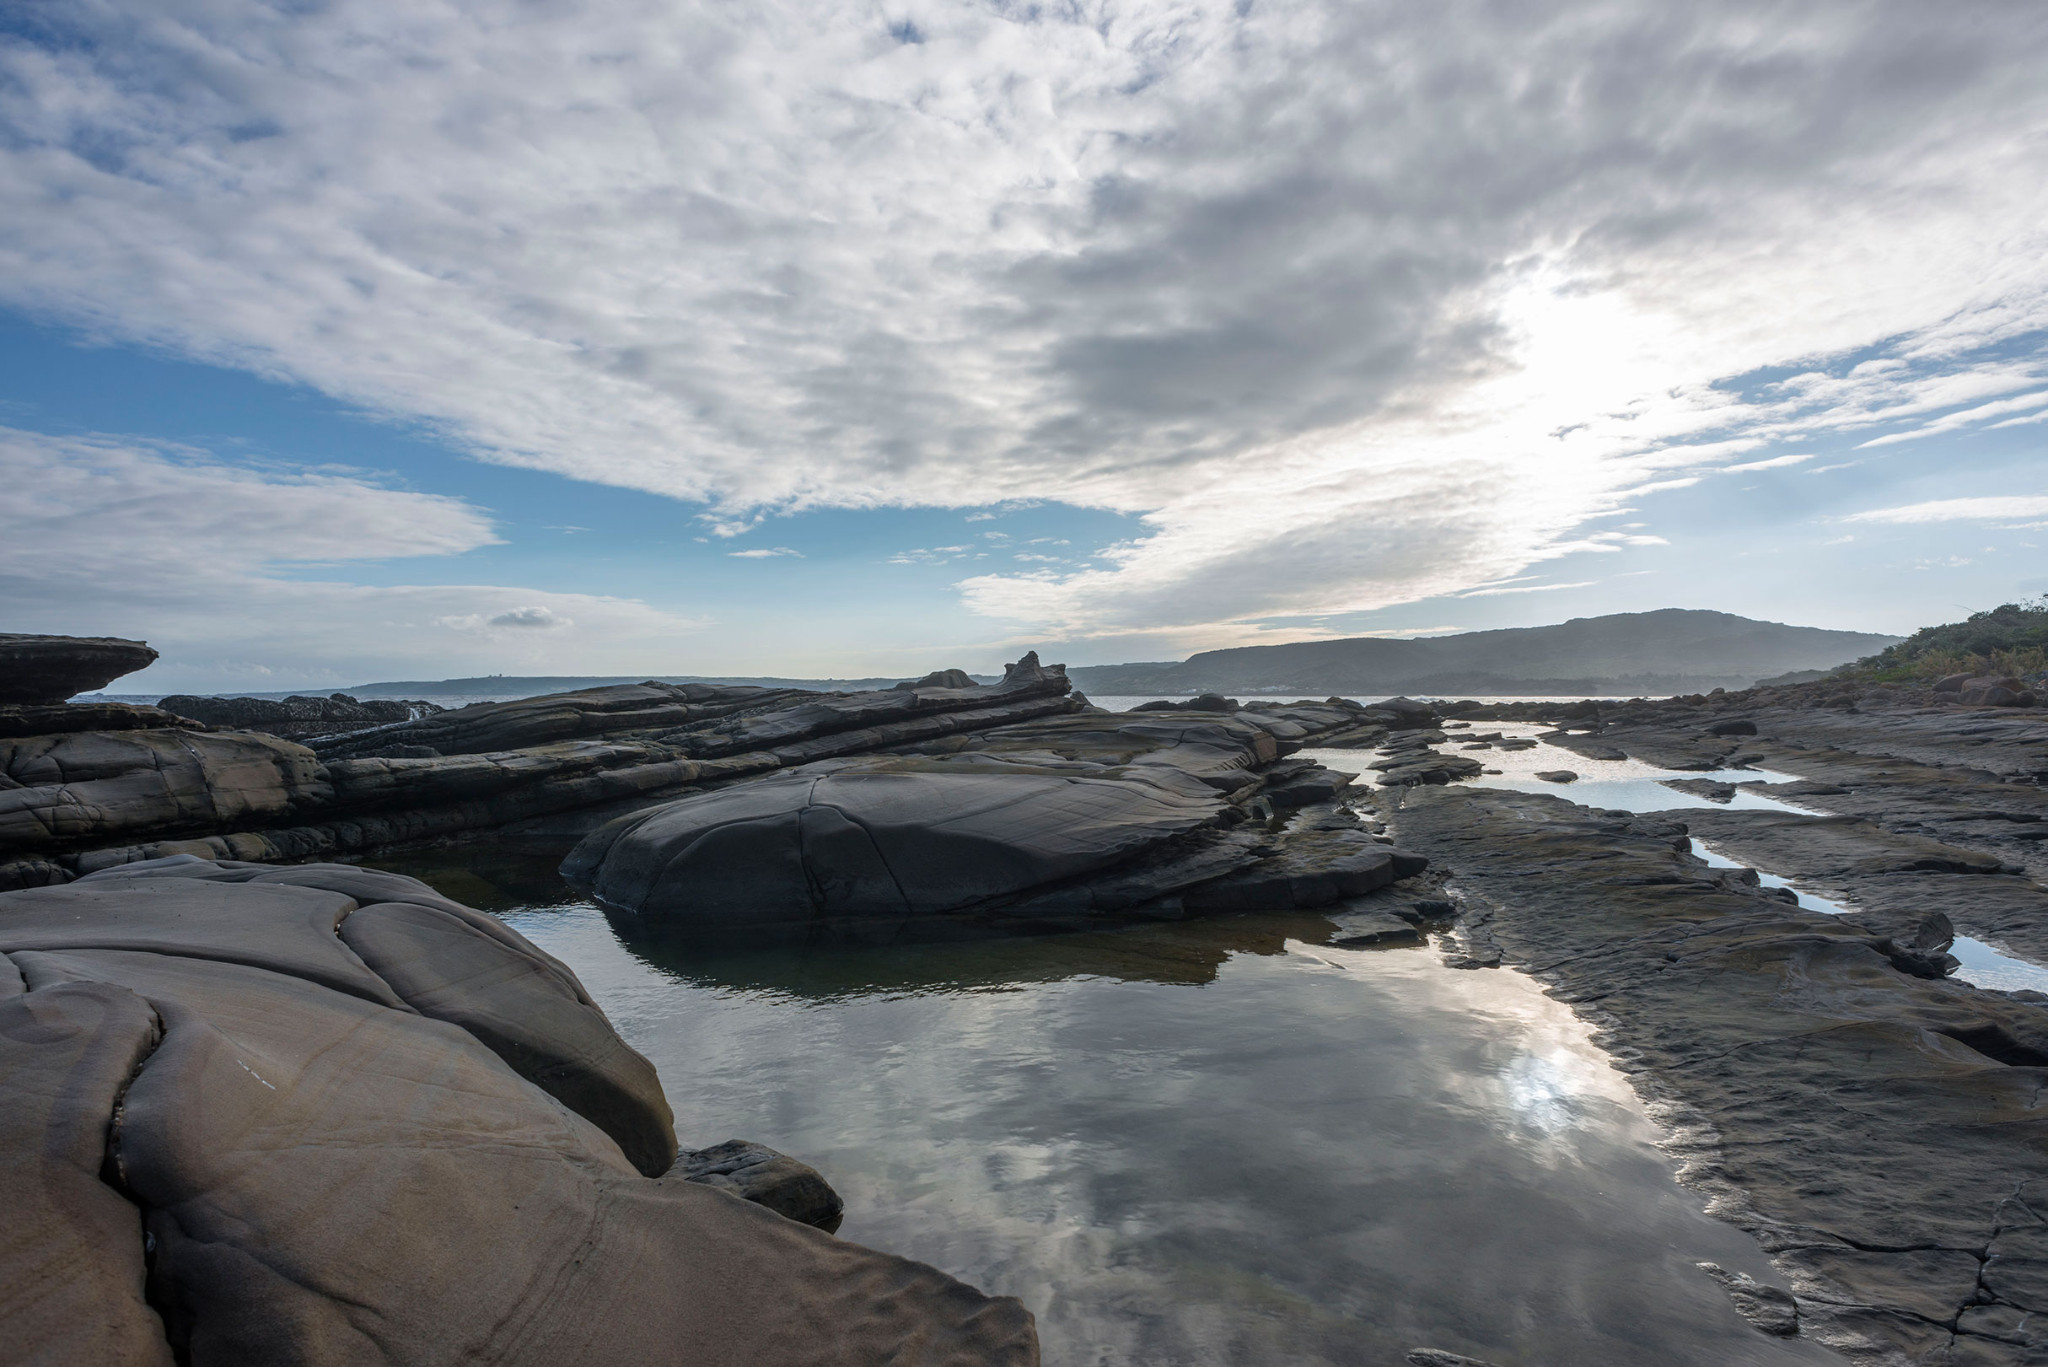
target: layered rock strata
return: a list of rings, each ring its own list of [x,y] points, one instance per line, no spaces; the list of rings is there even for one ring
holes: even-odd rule
[[[292,696],[281,700],[185,695],[164,696],[157,704],[163,711],[210,726],[260,731],[290,739],[303,739],[407,722],[442,712],[440,705],[418,700],[372,700],[365,702],[339,692],[327,697]]]
[[[270,869],[179,858],[0,897],[0,1190],[10,1217],[0,1232],[0,1337],[10,1361],[196,1364],[490,1363],[501,1364],[1035,1364],[1031,1317],[1013,1300],[986,1297],[928,1267],[842,1242],[775,1209],[827,1224],[838,1203],[814,1172],[757,1146],[735,1142],[677,1157],[669,1111],[651,1066],[621,1042],[570,972],[511,931],[411,880],[340,865]]]
[[[61,704],[76,694],[99,689],[115,679],[146,667],[158,658],[158,653],[143,642],[119,638],[79,637],[0,633],[0,706]]]
[[[155,723],[155,717],[124,713],[120,729],[78,730],[51,716],[46,731],[8,736],[0,724],[0,888],[51,885],[119,864],[177,854],[259,861],[319,858],[498,826],[553,813],[623,808],[671,793],[838,756],[933,740],[1078,709],[1062,670],[1027,655],[994,687],[935,686],[849,694],[817,694],[743,687],[633,685],[460,709],[303,745],[264,733]]]

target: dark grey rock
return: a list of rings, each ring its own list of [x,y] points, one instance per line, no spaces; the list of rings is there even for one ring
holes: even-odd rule
[[[675,928],[710,935],[804,932],[856,923],[891,927],[907,919],[991,912],[1052,885],[1104,873],[1221,820],[1224,804],[1213,788],[1169,766],[1067,767],[1014,763],[991,756],[829,762],[777,774],[758,782],[682,799],[624,818],[592,835],[572,852],[562,871],[611,905]]]
[[[439,705],[423,701],[376,700],[361,702],[349,695],[336,693],[327,697],[293,696],[282,700],[184,695],[172,695],[159,700],[160,709],[214,727],[261,731],[295,740],[407,722],[444,711]]]
[[[0,705],[0,738],[16,738],[93,731],[126,731],[193,726],[190,720],[155,707],[95,702],[40,705]]]
[[[1534,777],[1543,781],[1563,784],[1567,784],[1577,781],[1579,775],[1572,770],[1557,769],[1555,770],[1535,771]]]
[[[925,688],[964,689],[975,687],[977,682],[964,671],[954,668],[933,671],[917,681],[897,685],[898,690],[913,690]]]
[[[1790,1337],[1800,1332],[1797,1304],[1793,1296],[1781,1288],[1759,1283],[1744,1273],[1728,1271],[1713,1263],[1702,1262],[1700,1268],[1722,1285],[1740,1314],[1762,1332],[1779,1337]]]
[[[1414,924],[1388,912],[1369,910],[1333,912],[1330,918],[1336,929],[1331,937],[1331,944],[1352,947],[1412,945],[1423,943],[1424,937]]]
[[[1753,721],[1746,719],[1729,719],[1712,723],[1707,728],[1709,734],[1721,737],[1746,736],[1754,736],[1758,734],[1757,726]]]
[[[1734,784],[1715,780],[1697,779],[1666,779],[1659,781],[1665,786],[1677,791],[1704,798],[1710,801],[1724,805],[1731,802],[1737,791]]]
[[[144,642],[119,638],[98,638],[0,633],[0,705],[60,704],[77,694],[98,689],[118,678],[146,667],[157,659],[159,654]]]
[[[815,1168],[751,1141],[729,1140],[710,1148],[680,1154],[672,1172],[683,1179],[719,1189],[767,1208],[787,1218],[833,1233],[843,1221],[844,1202]]]

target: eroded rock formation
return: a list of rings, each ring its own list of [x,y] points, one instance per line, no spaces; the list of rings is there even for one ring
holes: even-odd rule
[[[1354,708],[1316,705],[1224,714],[1090,711],[1029,721],[911,747],[921,753],[822,762],[654,806],[618,819],[583,840],[562,872],[611,906],[670,932],[724,939],[897,938],[968,929],[1054,929],[1108,917],[1175,918],[1200,912],[1314,908],[1373,891],[1424,866],[1373,837],[1336,799],[1354,776],[1281,757],[1309,737],[1357,729]],[[1328,806],[1317,818],[1282,825],[1278,812]]]
[[[115,679],[148,666],[159,654],[144,642],[117,638],[55,636],[0,633],[0,706],[60,704],[76,694],[98,689]]]
[[[736,1142],[677,1157],[669,1110],[651,1066],[619,1040],[570,971],[504,927],[405,878],[341,865],[268,868],[180,858],[0,896],[0,1336],[10,1361],[247,1364],[441,1363],[548,1364],[1029,1364],[1037,1360],[1030,1316],[1013,1300],[988,1298],[928,1267],[838,1241],[775,1210],[824,1224],[837,1218],[837,1202],[814,1172],[759,1147]]]
[[[299,744],[270,734],[183,722],[158,709],[123,709],[100,718],[116,725],[80,730],[62,707],[0,712],[0,889],[49,885],[120,864],[177,854],[254,861],[320,858],[560,813],[617,811],[668,794],[828,758],[932,740],[1077,709],[1063,672],[1027,655],[996,686],[936,686],[843,694],[702,685],[630,685],[459,709]]]

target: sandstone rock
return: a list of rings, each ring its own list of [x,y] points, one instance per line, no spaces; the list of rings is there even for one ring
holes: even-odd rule
[[[90,638],[0,633],[0,705],[62,703],[76,694],[99,689],[115,679],[148,666],[159,654],[142,642],[118,638]]]
[[[52,935],[26,913],[43,908],[61,915],[54,936],[73,947],[132,948],[200,955],[265,967],[462,1027],[520,1074],[608,1133],[640,1170],[652,1177],[669,1170],[677,1153],[671,1112],[651,1064],[621,1041],[571,971],[497,921],[451,901],[413,878],[355,866],[314,864],[280,867],[185,857],[109,869],[65,887],[21,894],[8,918],[0,921],[0,950],[44,946]],[[129,926],[121,940],[85,934],[89,914]],[[278,905],[253,931],[249,920],[269,899]],[[224,903],[216,888],[237,883],[248,891]],[[282,936],[296,923],[306,926],[290,944],[290,958]],[[153,928],[140,940],[137,923]]]
[[[10,961],[0,959],[15,994],[0,996],[0,1210],[0,1335],[8,1360],[21,1363],[138,1364],[169,1367],[173,1359],[157,1312],[146,1302],[142,1213],[101,1176],[108,1160],[107,1127],[123,1088],[160,1039],[162,1028],[147,1002],[126,990],[95,983],[64,984],[25,994]]]
[[[254,733],[199,733],[182,730],[136,730],[115,732],[81,732],[0,740],[0,772],[10,783],[0,786],[0,856],[78,849],[146,834],[164,836],[234,830],[279,822],[332,798],[332,790],[312,753],[293,743]]]
[[[747,1141],[730,1140],[707,1149],[681,1154],[673,1169],[674,1175],[718,1189],[778,1212],[785,1217],[832,1233],[837,1230],[843,1218],[844,1202],[814,1168],[764,1146]]]
[[[315,948],[321,919],[365,914],[332,890],[219,881],[246,871],[184,865],[35,894],[0,895],[0,927],[28,924],[39,945],[0,958],[25,990],[0,998],[0,1171],[11,1217],[0,1237],[0,1341],[24,1361],[279,1364],[640,1364],[677,1357],[710,1364],[1035,1363],[1030,1315],[1013,1301],[987,1298],[927,1267],[849,1245],[678,1172],[645,1178],[612,1140],[461,1027],[354,987],[339,941]],[[450,964],[441,992],[494,994],[501,979],[431,952],[408,960],[411,972]],[[77,906],[80,944],[57,945],[66,899]],[[144,1233],[150,1252],[148,1304],[142,1300]],[[774,1161],[733,1162],[727,1178]],[[786,1176],[761,1191],[794,1191]],[[239,920],[247,945],[226,934]]]
[[[1950,693],[1959,692],[1966,683],[1970,681],[1973,676],[1965,673],[1945,676],[1932,685],[1933,691],[1937,693]]]

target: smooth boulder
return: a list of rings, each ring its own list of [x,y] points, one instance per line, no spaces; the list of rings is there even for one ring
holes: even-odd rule
[[[1104,871],[1171,839],[1216,823],[1223,805],[1211,788],[1173,769],[1013,763],[977,756],[825,762],[633,814],[596,833],[574,851],[563,870],[615,906],[706,926],[934,916],[1000,902],[1064,880]]]
[[[1211,786],[1172,767],[1143,765],[1112,767],[1073,762],[1016,763],[978,755],[823,762],[720,791],[683,798],[615,821],[584,840],[562,869],[608,904],[681,930],[754,932],[856,923],[886,927],[908,920],[994,909],[1053,885],[1108,871],[1220,820],[1224,805]]]
[[[818,1205],[802,1166],[744,1145],[693,1156],[727,1172],[645,1174],[611,1136],[461,1023],[429,1015],[414,1002],[472,997],[492,1015],[524,1010],[545,967],[504,978],[504,959],[414,949],[388,983],[339,933],[380,906],[406,908],[405,926],[443,901],[412,881],[354,868],[304,872],[372,894],[416,891],[417,901],[358,904],[347,892],[256,879],[292,873],[186,860],[0,900],[0,1144],[0,1182],[10,1219],[0,1228],[0,1336],[10,1361],[222,1364],[651,1364],[994,1364],[1027,1367],[1037,1359],[1030,1314],[918,1264],[844,1243],[740,1195]],[[517,935],[491,936],[454,915],[431,925],[517,951]],[[724,1176],[728,1192],[693,1178]]]

